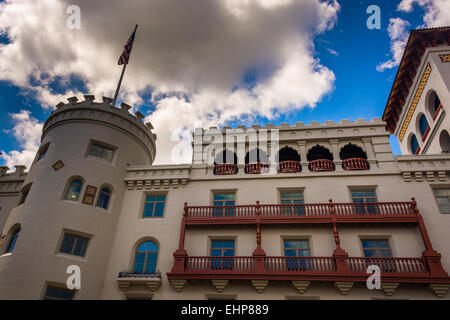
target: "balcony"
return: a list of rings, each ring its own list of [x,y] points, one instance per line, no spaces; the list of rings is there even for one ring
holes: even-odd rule
[[[313,160],[309,161],[309,170],[313,172],[328,171],[334,171],[334,165],[332,160],[326,159],[316,159],[318,160]]]
[[[222,164],[216,164],[214,168],[214,175],[234,175],[238,173],[238,167],[236,164],[230,163],[224,163]]]
[[[141,273],[135,272],[131,270],[120,271],[117,278],[117,282],[119,287],[122,291],[127,291],[133,286],[143,286],[141,285],[147,286],[148,290],[152,293],[156,291],[156,290],[160,285],[162,276],[160,271],[153,273]]]
[[[245,169],[244,170],[246,174],[255,174],[268,173],[269,171],[269,164],[267,163],[259,162],[255,162],[253,163],[249,163],[245,165]]]
[[[297,173],[301,172],[301,167],[300,162],[296,161],[283,161],[278,164],[278,173]]]
[[[270,281],[291,281],[295,287],[303,283],[307,288],[312,281],[321,282],[334,282],[342,294],[347,294],[353,283],[365,283],[368,277],[367,268],[372,265],[379,266],[381,273],[381,278],[386,294],[391,295],[400,283],[415,284],[428,284],[437,289],[450,284],[450,279],[443,269],[434,271],[429,268],[429,261],[424,257],[413,258],[409,257],[381,258],[351,257],[335,255],[331,257],[282,257],[254,256],[229,257],[197,256],[185,256],[180,264],[181,268],[174,267],[167,275],[169,280],[178,286],[178,292],[182,290],[187,280],[211,280],[212,284],[221,292],[230,280],[249,280],[258,292],[262,292]]]
[[[286,205],[278,204],[262,204],[226,206],[185,206],[185,213],[186,224],[190,225],[215,224],[255,224],[258,217],[261,224],[308,223],[332,223],[333,219],[338,223],[416,223],[419,216],[415,209],[413,202],[389,202],[367,203],[334,203],[330,201],[329,203],[297,204]]]
[[[343,160],[342,165],[343,169],[348,171],[357,170],[369,170],[369,167],[367,159],[361,158],[351,158]]]

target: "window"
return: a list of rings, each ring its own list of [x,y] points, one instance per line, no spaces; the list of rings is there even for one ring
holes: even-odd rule
[[[143,216],[144,218],[155,217],[163,217],[165,202],[166,196],[164,195],[148,195],[147,197],[146,195],[144,210]]]
[[[68,200],[74,201],[78,201],[80,196],[81,191],[83,184],[83,182],[79,179],[74,179],[70,184],[67,191],[65,199]]]
[[[440,209],[441,213],[446,214],[450,214],[450,188],[441,188],[437,189],[433,189],[436,199]]]
[[[213,205],[215,207],[213,210],[213,216],[216,217],[222,217],[225,212],[225,216],[233,216],[235,215],[235,211],[234,207],[221,208],[224,206],[234,206],[235,204],[235,194],[228,194],[216,193],[218,194],[214,194]]]
[[[423,113],[420,117],[419,122],[419,126],[420,134],[422,137],[423,140],[425,138],[427,133],[428,133],[429,127],[428,122],[424,114]]]
[[[416,154],[419,153],[420,149],[420,147],[417,139],[415,135],[412,135],[411,139],[410,140],[410,145],[412,154]]]
[[[280,203],[283,205],[291,205],[288,207],[283,207],[282,210],[282,214],[285,215],[304,215],[305,213],[305,209],[303,205],[302,205],[304,202],[303,197],[303,193],[301,192],[281,192],[280,195]]]
[[[75,291],[66,289],[64,288],[52,286],[47,286],[46,291],[44,296],[44,300],[73,300],[73,298]]]
[[[146,273],[155,273],[156,269],[156,265],[158,253],[158,246],[152,241],[147,241],[138,246],[136,253],[134,267],[134,272],[139,274]]]
[[[24,187],[23,188],[21,192],[21,196],[20,198],[19,205],[24,204],[28,196],[29,192],[31,188],[31,183],[29,184]]]
[[[231,257],[233,257],[235,253],[235,240],[211,240],[211,256],[215,258],[211,259],[212,265],[211,264],[212,269],[232,269],[233,261]]]
[[[111,191],[109,188],[105,187],[101,189],[97,202],[97,207],[100,207],[106,210],[108,209],[108,206],[111,195]]]
[[[284,240],[284,247],[285,255],[287,258],[287,265],[288,271],[295,270],[308,270],[310,266],[309,261],[301,257],[309,257],[310,255],[309,240],[305,239],[306,240]]]
[[[95,143],[92,143],[89,150],[89,155],[95,157],[103,159],[110,161],[112,161],[114,154],[115,150],[109,147]]]
[[[40,150],[38,152],[37,161],[39,161],[45,158],[46,154],[48,150],[49,144],[44,145],[41,149],[40,147]]]
[[[387,258],[392,257],[392,253],[390,248],[389,241],[386,239],[364,239],[363,238],[362,243],[364,254],[364,256],[370,258]]]
[[[77,256],[84,257],[85,255],[89,239],[85,237],[80,236],[67,233],[65,233],[64,236],[63,240],[61,244],[59,252]]]
[[[10,253],[13,252],[15,246],[18,239],[20,233],[20,229],[16,231],[15,232],[12,236],[10,240],[9,244],[7,248],[6,253]]]
[[[366,190],[357,190],[351,191],[352,197],[352,201],[355,205],[354,204],[355,214],[377,214],[377,204],[369,204],[372,203],[376,203],[377,199],[376,194],[374,189],[368,189]]]

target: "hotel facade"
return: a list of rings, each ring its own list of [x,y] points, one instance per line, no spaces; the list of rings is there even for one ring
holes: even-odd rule
[[[450,28],[412,30],[382,118],[370,120],[316,122],[231,128],[196,129],[193,135],[193,163],[182,165],[152,165],[156,154],[156,136],[150,123],[144,124],[142,113],[129,114],[130,106],[124,103],[118,109],[111,106],[112,99],[104,97],[100,103],[88,94],[82,102],[74,97],[56,107],[44,124],[40,148],[30,169],[20,166],[11,174],[5,166],[0,169],[0,299],[294,299],[448,299],[450,259],[450,138]],[[81,290],[69,290],[66,285],[68,266],[79,266],[81,273]],[[368,266],[377,266],[381,273],[381,288],[370,290],[366,283]],[[390,133],[397,135],[403,155],[393,156],[389,141]]]

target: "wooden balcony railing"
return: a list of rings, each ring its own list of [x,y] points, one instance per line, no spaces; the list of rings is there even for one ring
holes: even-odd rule
[[[296,173],[301,172],[301,166],[299,162],[297,161],[283,161],[278,164],[278,173]]]
[[[368,162],[367,159],[361,158],[351,158],[343,160],[342,165],[343,169],[346,170],[350,171],[353,170],[368,170],[369,168]]]
[[[249,163],[245,165],[245,169],[244,170],[246,174],[258,174],[265,173],[269,172],[269,164],[261,162],[256,162],[254,163]]]
[[[326,171],[334,171],[334,165],[332,160],[324,159],[317,159],[319,160],[315,160],[309,161],[309,170],[313,172]]]
[[[173,277],[177,278],[194,279],[217,279],[222,277],[226,279],[252,279],[264,275],[267,280],[274,279],[282,279],[277,276],[283,276],[285,280],[290,280],[289,276],[307,276],[311,276],[313,280],[319,280],[323,277],[328,280],[339,281],[339,277],[346,277],[347,281],[351,280],[358,281],[366,281],[368,276],[367,268],[372,265],[380,266],[382,280],[386,280],[394,278],[398,281],[402,278],[410,278],[411,282],[423,282],[422,280],[432,276],[424,257],[415,258],[407,257],[383,258],[349,257],[343,258],[344,267],[338,268],[337,257],[307,257],[263,256],[262,269],[257,269],[257,257],[249,256],[237,257],[230,257],[198,256],[194,257],[186,256],[183,270],[173,270],[168,273],[169,280]],[[446,282],[450,282],[450,278],[444,276]]]
[[[365,258],[348,258],[348,265],[351,272],[358,273],[366,273],[367,268],[371,265],[375,265],[379,267],[382,273],[393,274],[397,273],[402,274],[427,274],[428,272],[425,259],[423,258]]]
[[[391,222],[396,219],[400,222],[407,218],[413,222],[417,221],[418,214],[414,211],[413,202],[377,202],[375,203],[332,203],[332,207],[327,203],[299,204],[265,204],[225,206],[186,206],[186,216],[187,222],[191,224],[215,223],[254,223],[258,214],[260,215],[262,223],[270,223],[279,221],[291,222],[296,221],[312,223],[317,222],[331,222],[333,215],[338,222],[362,222],[366,221],[375,222]],[[330,211],[333,207],[333,213]]]
[[[233,175],[237,174],[238,170],[238,166],[236,164],[230,163],[225,163],[223,164],[216,164],[214,168],[214,174],[217,175]]]

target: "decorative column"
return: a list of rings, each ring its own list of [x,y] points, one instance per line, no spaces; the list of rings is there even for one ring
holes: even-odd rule
[[[417,215],[418,219],[418,226],[424,243],[425,249],[423,253],[423,257],[425,260],[429,269],[431,276],[440,276],[447,277],[448,275],[446,271],[443,268],[441,261],[441,254],[434,250],[432,246],[431,242],[422,217],[419,212],[415,198],[413,197],[411,202],[412,208]]]
[[[344,171],[344,169],[342,167],[342,160],[340,159],[339,150],[339,140],[337,139],[330,139],[329,142],[331,146],[332,150],[333,157],[333,161],[335,165],[335,171],[340,172]]]
[[[184,208],[183,216],[182,220],[180,234],[179,245],[178,249],[174,252],[174,264],[171,273],[184,273],[185,269],[185,265],[187,256],[187,252],[184,248],[185,234],[186,225],[187,209],[187,204],[185,201]]]
[[[297,142],[298,150],[299,156],[300,154],[301,161],[300,163],[302,167],[302,172],[307,172],[308,166],[307,155],[306,146],[307,142],[304,140],[298,140]]]
[[[366,150],[367,159],[371,168],[377,163],[374,151],[373,149],[372,140],[371,138],[365,138],[362,138],[362,143],[363,141],[365,152]]]
[[[254,265],[254,272],[257,273],[265,273],[265,262],[266,254],[264,250],[262,249],[261,244],[261,210],[259,201],[257,201],[256,204],[256,238],[257,246],[253,253]]]

